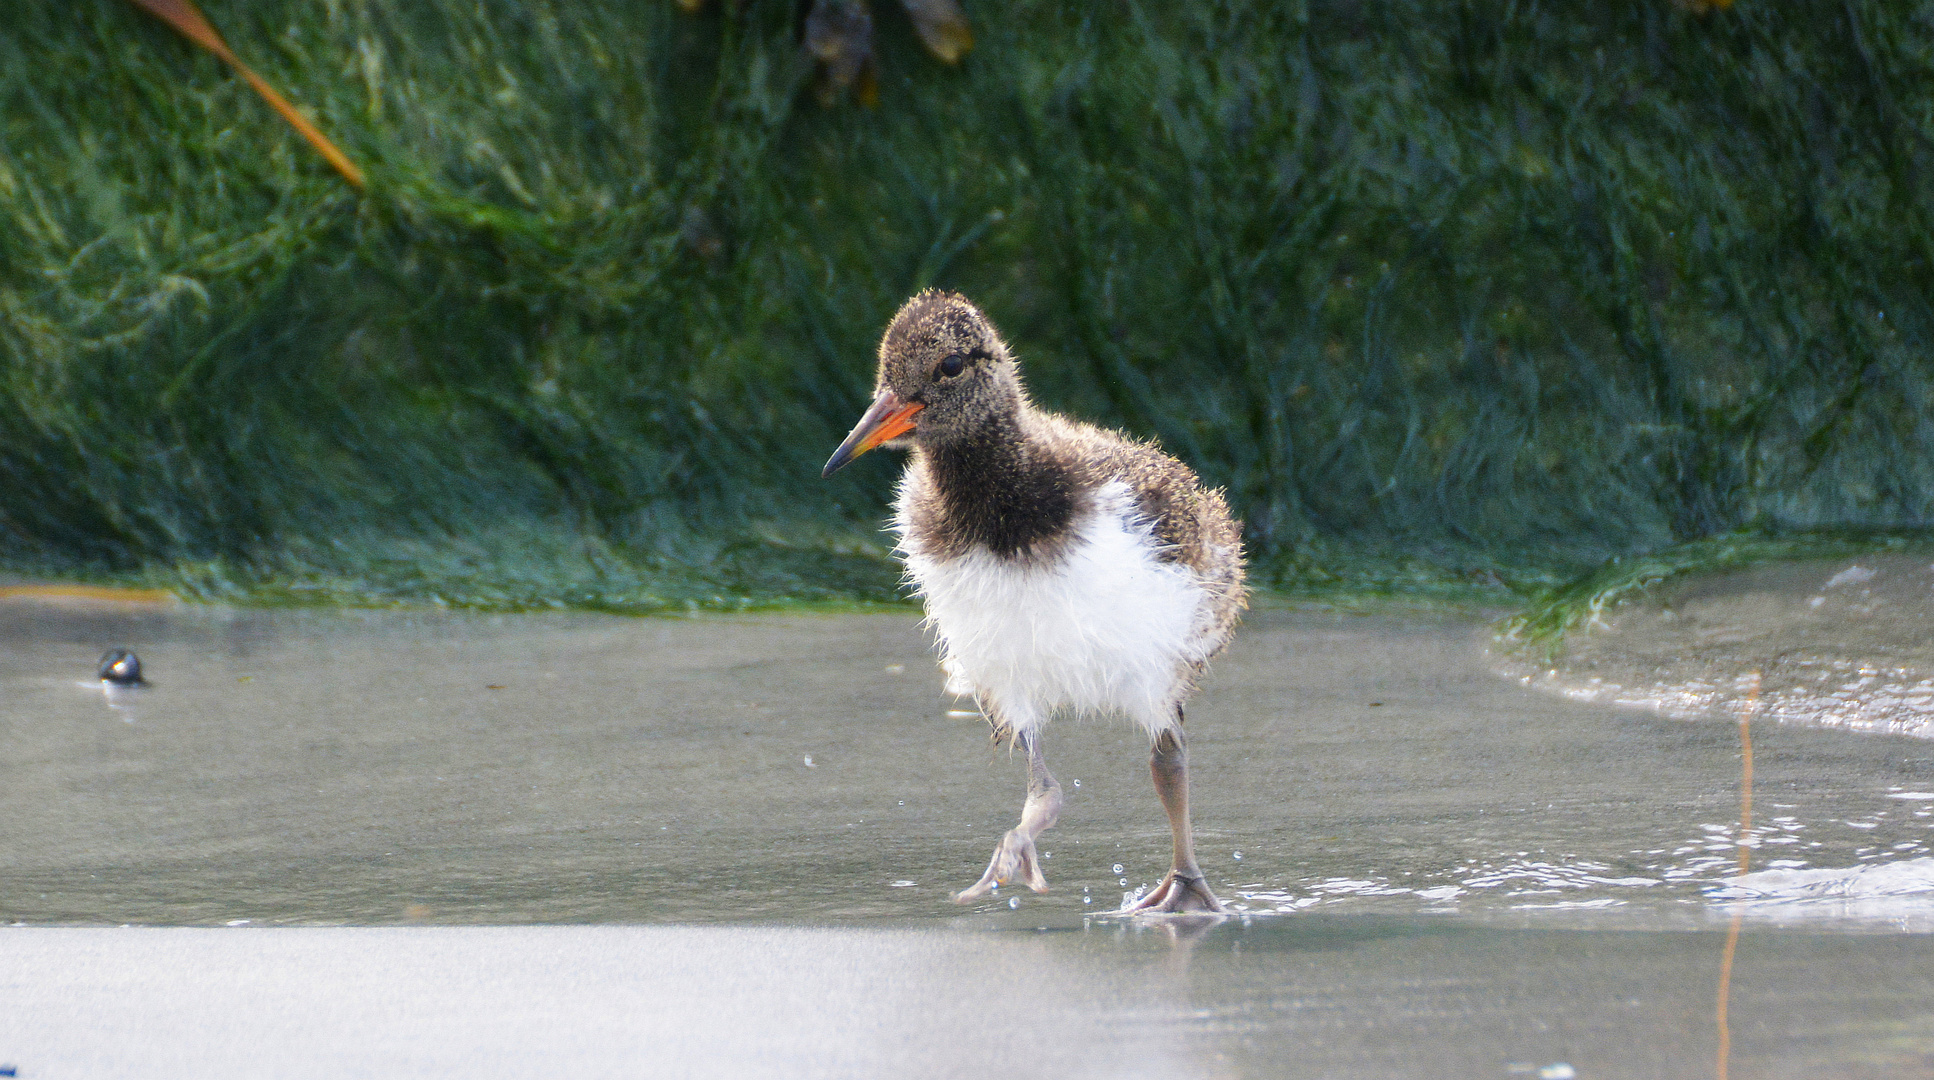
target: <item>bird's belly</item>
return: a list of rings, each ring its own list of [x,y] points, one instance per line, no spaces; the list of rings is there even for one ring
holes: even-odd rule
[[[903,554],[951,670],[1001,713],[1001,719],[1022,731],[1038,725],[1057,709],[1084,712],[1122,711],[1154,732],[1169,728],[1192,666],[1206,660],[1209,643],[1201,622],[1208,594],[1188,567],[1161,560],[1145,529],[1124,514],[1102,510],[1083,521],[1060,558],[1039,565],[1001,557],[981,548],[946,559],[932,557],[903,540]]]

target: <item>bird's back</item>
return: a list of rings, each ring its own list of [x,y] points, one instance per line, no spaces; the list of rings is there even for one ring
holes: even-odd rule
[[[1126,485],[1160,549],[1159,557],[1189,568],[1207,593],[1204,632],[1214,640],[1210,656],[1226,645],[1247,602],[1246,575],[1240,528],[1220,491],[1205,487],[1193,471],[1152,443],[1050,413],[1036,412],[1044,428],[1044,442],[1061,445],[1056,450],[1077,463],[1084,473],[1084,486],[1097,489],[1111,481]]]

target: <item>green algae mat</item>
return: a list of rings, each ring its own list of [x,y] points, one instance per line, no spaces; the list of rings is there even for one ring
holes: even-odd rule
[[[1749,531],[1913,529],[1927,520],[1934,485],[1933,336],[1934,24],[1910,4],[1467,4],[968,4],[974,47],[953,66],[929,56],[899,5],[873,10],[877,105],[823,104],[802,5],[759,0],[687,12],[668,0],[384,0],[203,5],[226,42],[365,172],[353,188],[227,67],[125,0],[26,6],[0,38],[0,566],[18,575],[123,582],[221,600],[632,610],[897,602],[897,571],[878,528],[895,465],[882,457],[821,483],[816,469],[866,401],[876,334],[903,298],[927,284],[968,291],[1012,338],[1043,404],[1158,439],[1231,494],[1262,582],[1293,592],[1394,593],[1511,602],[1606,562]]]

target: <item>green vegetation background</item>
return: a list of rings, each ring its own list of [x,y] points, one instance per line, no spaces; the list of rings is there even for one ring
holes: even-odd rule
[[[973,3],[977,47],[957,70],[927,58],[895,5],[878,4],[881,106],[819,108],[799,43],[799,4],[759,1],[688,17],[667,0],[205,0],[231,45],[371,172],[367,194],[348,188],[225,68],[122,0],[15,5],[0,47],[0,560],[15,571],[151,582],[210,597],[655,609],[895,596],[896,572],[878,528],[897,463],[878,453],[823,483],[817,469],[866,402],[878,331],[907,294],[933,283],[973,295],[1018,348],[1040,401],[1159,439],[1233,497],[1262,581],[1290,589],[1530,589],[1609,558],[1738,531],[1922,526],[1934,502],[1934,7],[1874,0],[1795,5],[1749,0],[1699,16],[1660,0],[1632,2]]]

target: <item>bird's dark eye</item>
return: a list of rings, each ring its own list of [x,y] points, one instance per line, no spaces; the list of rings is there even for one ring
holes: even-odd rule
[[[959,354],[954,354],[944,358],[939,367],[940,373],[946,377],[954,377],[960,375],[964,369],[966,362],[966,358]]]

